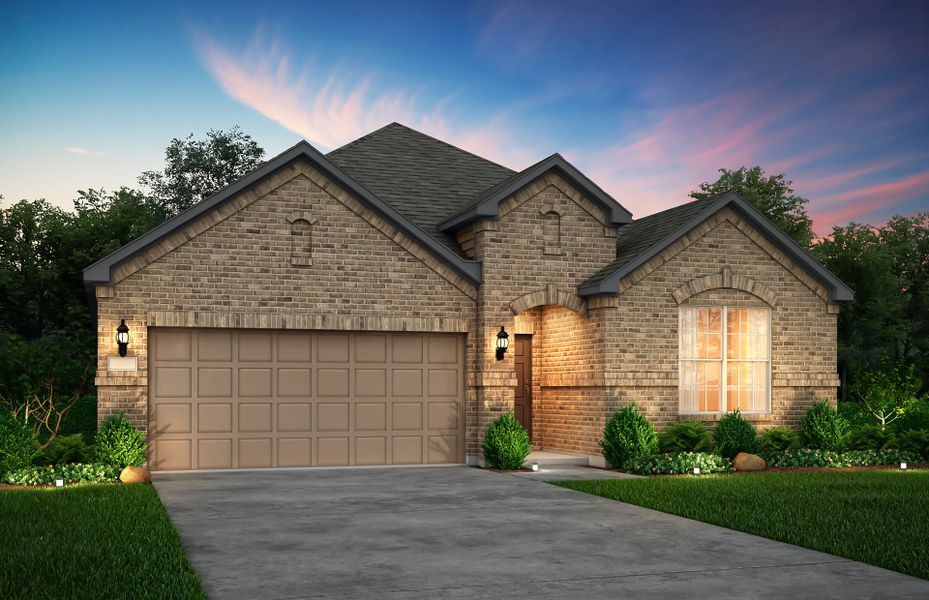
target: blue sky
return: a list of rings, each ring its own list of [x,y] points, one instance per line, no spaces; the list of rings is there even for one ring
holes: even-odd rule
[[[399,121],[514,168],[522,168],[556,151],[566,156],[639,217],[681,203],[700,182],[715,179],[717,169],[761,164],[768,172],[785,172],[810,203],[818,232],[851,220],[879,223],[893,214],[929,209],[929,3],[676,2],[670,3],[571,2],[446,2],[188,3],[2,3],[0,12],[0,190],[5,202],[40,197],[69,208],[78,188],[133,186],[140,171],[162,167],[164,148],[171,138],[239,124],[273,156],[303,138],[328,151],[390,121]]]

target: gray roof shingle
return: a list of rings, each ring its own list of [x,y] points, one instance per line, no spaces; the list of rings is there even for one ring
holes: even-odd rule
[[[480,193],[512,177],[515,172],[507,168],[397,123],[392,123],[326,154],[328,159],[381,199],[389,204],[426,232],[460,256],[465,256],[453,234],[439,231],[438,225]]]

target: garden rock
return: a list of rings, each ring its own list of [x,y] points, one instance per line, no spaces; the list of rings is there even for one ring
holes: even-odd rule
[[[147,483],[151,483],[151,476],[150,471],[144,467],[126,466],[121,472],[119,478],[122,483],[126,484]]]
[[[741,452],[734,458],[734,468],[738,471],[760,471],[765,470],[766,466],[764,459],[757,455]]]

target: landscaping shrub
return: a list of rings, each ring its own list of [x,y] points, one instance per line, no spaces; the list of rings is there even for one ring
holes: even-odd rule
[[[605,426],[603,439],[599,442],[605,458],[609,464],[615,467],[622,467],[629,458],[643,456],[655,453],[658,447],[657,435],[654,428],[644,415],[639,412],[636,404],[632,403],[613,414]]]
[[[485,434],[482,447],[486,461],[490,467],[509,470],[519,469],[531,451],[531,446],[528,434],[523,426],[517,421],[512,413],[505,413],[490,425]]]
[[[921,455],[923,461],[929,461],[929,429],[911,430],[903,433],[898,436],[898,449],[911,452]]]
[[[105,421],[96,437],[96,449],[98,461],[120,469],[126,466],[140,466],[145,463],[147,446],[144,440],[144,435],[133,427],[131,423],[120,414],[110,417]]]
[[[769,467],[835,467],[896,465],[902,462],[914,463],[919,462],[919,457],[912,452],[894,449],[880,450],[847,451],[841,452],[825,450],[803,449],[782,452],[768,453],[762,455]]]
[[[34,462],[39,465],[68,464],[93,462],[95,457],[95,449],[85,443],[82,433],[64,436],[58,435],[39,455]]]
[[[888,430],[883,430],[877,425],[866,425],[853,430],[850,434],[848,440],[848,448],[851,450],[878,450],[897,447],[897,443],[896,436]]]
[[[71,409],[62,424],[59,436],[96,432],[97,428],[97,395],[92,393],[81,396],[76,403]]]
[[[872,425],[876,424],[875,418],[867,412],[865,408],[859,402],[849,401],[839,401],[837,409],[838,414],[847,420],[852,428],[856,428],[868,425]]]
[[[682,421],[673,424],[658,436],[658,443],[660,451],[664,453],[689,452],[712,452],[713,448],[712,436],[702,421]]]
[[[799,436],[792,428],[783,426],[768,428],[761,433],[758,444],[758,450],[761,452],[779,452],[800,447],[800,440]]]
[[[929,430],[929,400],[922,400],[891,423],[891,428],[898,435],[903,432],[913,430]]]
[[[731,462],[716,454],[703,453],[679,452],[675,453],[654,454],[645,456],[634,456],[627,460],[623,467],[626,472],[643,475],[666,474],[693,474],[693,467],[699,467],[701,474],[728,472],[733,471]]]
[[[800,423],[801,439],[804,446],[811,449],[838,451],[845,449],[850,427],[848,421],[840,415],[824,400],[810,407]]]
[[[757,451],[757,434],[755,428],[741,416],[738,409],[723,416],[718,424],[714,433],[714,437],[718,453],[724,457],[732,459],[740,452],[752,453]]]
[[[0,476],[4,473],[25,467],[31,464],[33,460],[38,453],[38,449],[31,429],[26,423],[15,417],[8,411],[0,409]]]
[[[65,464],[41,466],[30,466],[6,473],[2,478],[5,483],[16,485],[50,485],[55,483],[56,479],[63,479],[65,483],[76,483],[80,482],[95,483],[106,483],[118,481],[119,469],[110,465],[99,463],[91,464]]]

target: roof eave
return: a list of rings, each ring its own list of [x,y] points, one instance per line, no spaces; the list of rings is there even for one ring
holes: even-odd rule
[[[693,218],[602,281],[578,286],[578,294],[583,297],[588,297],[604,295],[615,296],[619,294],[619,282],[678,239],[724,207],[731,205],[757,227],[772,241],[809,272],[826,287],[830,303],[839,303],[851,301],[854,297],[854,292],[843,282],[753,206],[738,194],[730,191],[721,196]]]
[[[203,215],[223,202],[300,157],[304,157],[355,195],[361,197],[387,218],[395,226],[422,244],[432,253],[447,263],[473,285],[481,284],[481,263],[458,256],[440,242],[404,217],[390,205],[383,201],[335,165],[306,141],[302,140],[292,147],[235,182],[208,197],[84,269],[83,278],[86,286],[112,285],[112,271],[115,266],[139,253]]]
[[[557,153],[527,169],[510,183],[476,205],[440,223],[439,228],[442,232],[459,228],[479,219],[497,217],[499,203],[549,171],[555,169],[575,186],[589,196],[607,212],[607,221],[610,226],[615,226],[632,223],[632,214],[608,194]]]

